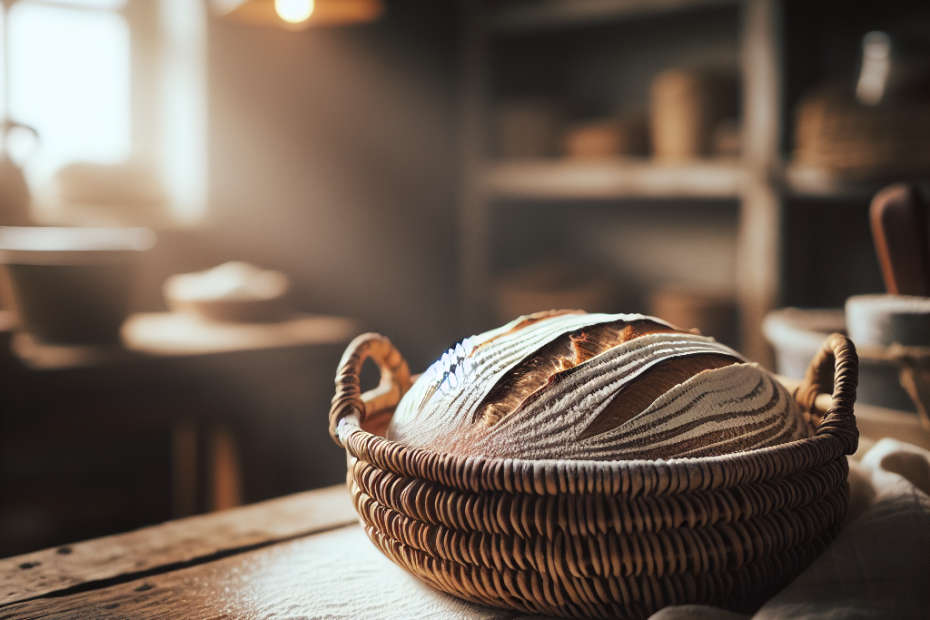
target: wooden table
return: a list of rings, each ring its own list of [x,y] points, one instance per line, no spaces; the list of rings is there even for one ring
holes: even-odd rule
[[[524,615],[469,604],[427,587],[381,555],[359,525],[346,488],[340,485],[217,513],[178,520],[132,532],[0,560],[0,618],[7,620],[33,618],[182,618],[189,620],[213,618],[456,618],[509,619]]]

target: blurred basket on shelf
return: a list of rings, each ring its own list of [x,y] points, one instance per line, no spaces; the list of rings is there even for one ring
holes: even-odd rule
[[[930,172],[930,102],[923,100],[903,101],[895,104],[871,107],[862,104],[841,88],[825,87],[810,94],[798,107],[793,165],[803,170],[818,170],[839,181],[850,182],[878,181],[892,178],[896,179]]]
[[[458,456],[409,447],[382,437],[400,398],[412,385],[407,363],[386,337],[367,333],[350,344],[339,367],[329,432],[349,452],[348,483],[368,537],[392,560],[436,588],[473,602],[534,613],[605,618],[645,618],[666,605],[705,604],[749,611],[783,587],[825,549],[836,536],[847,511],[847,456],[856,450],[858,434],[853,413],[857,376],[857,358],[853,344],[842,335],[832,334],[815,357],[794,395],[819,424],[813,437],[768,448],[705,458],[611,461],[530,460]],[[358,372],[369,357],[381,368],[381,384],[362,395]],[[817,394],[833,385],[832,405],[819,417],[813,409]]]

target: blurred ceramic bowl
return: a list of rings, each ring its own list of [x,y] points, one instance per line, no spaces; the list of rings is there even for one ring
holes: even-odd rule
[[[208,320],[227,322],[271,322],[285,319],[292,312],[288,302],[289,280],[283,273],[271,270],[264,270],[244,262],[233,261],[205,271],[172,276],[164,283],[164,293],[167,304],[172,311],[192,313]]]
[[[847,333],[846,315],[843,309],[816,309],[784,308],[770,312],[765,318],[762,326],[764,335],[775,350],[778,373],[789,378],[803,379],[806,369],[801,360],[807,356],[808,361],[820,348],[831,332]],[[903,411],[915,412],[917,407],[900,382],[898,365],[894,362],[864,355],[860,348],[859,367],[859,381],[857,391],[857,402],[875,405]]]
[[[106,344],[118,342],[120,327],[128,312],[130,295],[137,259],[156,242],[152,230],[142,228],[0,227],[0,262],[5,266],[8,277],[6,292],[17,314],[20,327],[44,342],[66,344]]]

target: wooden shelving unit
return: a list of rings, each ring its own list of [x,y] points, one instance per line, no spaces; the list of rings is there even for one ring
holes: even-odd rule
[[[464,25],[463,40],[461,140],[463,147],[463,174],[459,207],[460,284],[468,329],[489,328],[489,297],[493,282],[492,263],[493,211],[500,200],[521,200],[527,202],[657,199],[690,200],[719,199],[738,201],[737,263],[734,290],[741,318],[740,348],[745,354],[766,364],[772,361],[760,328],[764,315],[775,306],[781,279],[779,250],[781,194],[779,140],[782,131],[779,8],[777,0],[546,0],[514,4],[463,2]],[[509,161],[493,158],[488,128],[495,101],[492,72],[494,44],[508,37],[554,33],[634,19],[660,20],[679,11],[698,11],[729,6],[739,13],[737,36],[742,107],[742,151],[738,160],[703,160],[681,165],[663,165],[647,159],[622,159],[592,162],[551,159]]]

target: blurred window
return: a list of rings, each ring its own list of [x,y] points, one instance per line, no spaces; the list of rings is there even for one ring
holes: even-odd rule
[[[31,140],[11,134],[9,150],[24,167],[35,194],[41,197],[59,169],[72,163],[117,164],[128,162],[145,165],[163,186],[176,220],[194,222],[202,217],[205,203],[205,118],[204,23],[202,3],[189,0],[3,0],[8,9],[1,17],[4,61],[2,115],[37,129],[39,141],[23,145]]]
[[[44,185],[62,165],[78,161],[113,164],[127,160],[131,156],[130,77],[130,32],[125,18],[117,12],[102,10],[85,10],[21,0],[8,13],[8,106],[10,118],[34,127],[41,137],[40,145],[28,159],[28,171],[33,185]]]

